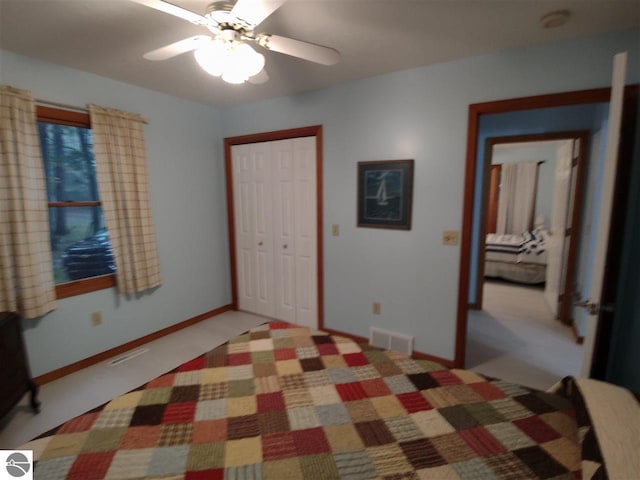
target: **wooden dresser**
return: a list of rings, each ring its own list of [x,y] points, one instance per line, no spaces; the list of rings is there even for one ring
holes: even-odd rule
[[[31,392],[30,403],[35,413],[39,412],[39,403],[37,399],[38,388],[32,380],[25,349],[19,314],[14,313],[0,312],[0,418],[9,412],[20,400],[27,391]]]

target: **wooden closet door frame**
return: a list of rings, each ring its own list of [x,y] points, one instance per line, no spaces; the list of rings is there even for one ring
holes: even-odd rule
[[[232,137],[224,138],[225,174],[227,205],[228,228],[232,300],[231,305],[233,310],[238,310],[238,284],[236,243],[234,209],[234,199],[232,161],[231,148],[236,145],[240,145],[306,137],[315,137],[316,147],[316,204],[317,238],[316,246],[317,250],[317,275],[318,329],[324,329],[323,274],[323,201],[322,166],[323,162],[322,152],[323,134],[322,125],[313,125],[311,126]]]

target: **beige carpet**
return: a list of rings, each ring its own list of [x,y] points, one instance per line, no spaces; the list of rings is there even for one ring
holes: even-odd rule
[[[468,317],[467,346],[467,368],[483,374],[543,390],[548,388],[565,375],[579,375],[582,359],[582,347],[575,342],[571,329],[554,320],[543,296],[542,288],[495,281],[486,281],[484,288],[483,311],[470,310]]]

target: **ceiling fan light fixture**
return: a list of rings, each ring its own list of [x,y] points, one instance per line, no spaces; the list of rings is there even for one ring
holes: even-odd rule
[[[227,54],[224,43],[214,40],[209,42],[204,46],[194,51],[194,56],[199,66],[209,74],[218,77],[223,74],[223,68],[225,64]]]
[[[265,64],[265,57],[257,52],[247,44],[241,41],[228,41],[216,39],[195,51],[194,55],[197,62],[208,74],[215,76],[222,76],[222,79],[228,83],[236,84],[240,84],[248,80],[248,78],[258,74],[263,68]]]

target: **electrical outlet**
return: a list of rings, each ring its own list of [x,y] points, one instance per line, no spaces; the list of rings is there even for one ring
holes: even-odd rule
[[[339,236],[339,225],[337,224],[333,224],[332,227],[332,235],[335,236]]]
[[[373,302],[373,314],[375,314],[379,315],[381,307],[379,302]]]
[[[443,245],[458,245],[459,241],[459,235],[457,231],[443,231],[442,237],[442,241]]]
[[[102,319],[101,312],[99,311],[95,312],[94,311],[91,315],[91,321],[93,326],[98,326],[102,324]]]

